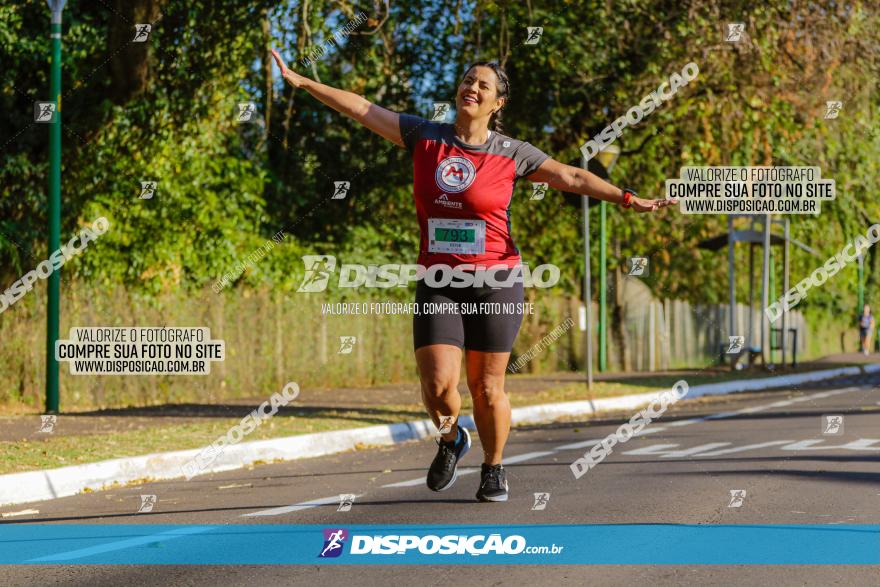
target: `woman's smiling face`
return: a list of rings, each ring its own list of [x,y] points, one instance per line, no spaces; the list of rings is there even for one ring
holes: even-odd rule
[[[460,84],[456,98],[456,107],[458,111],[465,113],[471,118],[489,117],[493,112],[501,108],[504,102],[504,98],[498,98],[497,86],[498,79],[495,73],[491,68],[483,66],[471,67]]]

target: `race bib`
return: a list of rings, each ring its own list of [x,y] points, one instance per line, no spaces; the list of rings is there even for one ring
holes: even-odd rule
[[[429,218],[428,222],[429,240],[428,251],[434,253],[471,254],[481,254],[485,252],[485,243],[486,225],[484,220],[454,219],[443,219]]]

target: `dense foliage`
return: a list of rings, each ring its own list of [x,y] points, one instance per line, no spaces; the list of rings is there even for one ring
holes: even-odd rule
[[[817,217],[792,217],[793,236],[817,249],[822,259],[795,254],[791,278],[797,281],[880,216],[878,192],[880,133],[875,132],[880,56],[878,9],[874,2],[672,0],[487,2],[470,0],[348,1],[108,0],[94,3],[71,0],[64,14],[63,101],[63,235],[104,214],[114,227],[91,251],[64,269],[100,283],[122,283],[145,294],[207,286],[281,229],[290,236],[242,277],[237,286],[265,282],[288,289],[299,284],[301,253],[335,253],[345,262],[411,262],[416,256],[417,232],[411,198],[411,165],[404,151],[323,106],[305,92],[281,84],[266,51],[276,45],[302,74],[360,94],[392,110],[428,115],[432,100],[450,100],[467,63],[485,59],[501,60],[511,77],[512,99],[504,114],[506,134],[531,142],[565,163],[577,159],[579,146],[691,60],[700,66],[700,77],[619,139],[624,150],[611,179],[657,197],[682,165],[816,165],[837,182],[837,199]],[[48,99],[48,12],[44,0],[29,0],[0,7],[0,70],[0,277],[5,286],[46,257],[47,128],[32,121],[33,101]],[[675,211],[651,217],[610,210],[612,269],[633,253],[651,256],[654,294],[706,302],[726,299],[725,253],[699,250],[696,243],[726,230],[726,216],[685,216]],[[582,272],[579,210],[553,191],[542,201],[529,201],[527,182],[521,182],[513,208],[514,233],[527,261],[562,265],[568,289],[576,292]],[[804,302],[825,311],[854,311],[854,270],[847,270]],[[747,34],[741,43],[724,42],[725,22],[745,21]],[[369,18],[350,35],[331,43],[332,34],[363,11]],[[238,103],[254,101],[258,112],[251,123],[238,123]],[[135,23],[153,23],[148,43],[132,43]],[[827,100],[844,101],[839,119],[823,119]],[[143,179],[159,182],[153,199],[137,199]],[[349,198],[331,201],[335,181],[350,181]],[[540,43],[525,45],[526,26],[543,26]],[[871,251],[869,295],[876,291],[877,255]],[[306,68],[298,61],[325,46],[326,50]],[[738,265],[746,268],[745,248],[737,252]]]

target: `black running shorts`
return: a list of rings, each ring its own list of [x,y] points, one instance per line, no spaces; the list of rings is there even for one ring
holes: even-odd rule
[[[524,296],[522,280],[505,287],[493,288],[487,285],[478,287],[431,287],[420,279],[417,285],[415,302],[417,306],[413,321],[413,331],[414,349],[433,344],[448,344],[471,350],[486,352],[510,352],[522,321]],[[495,277],[497,282],[504,282],[512,269],[497,270]]]

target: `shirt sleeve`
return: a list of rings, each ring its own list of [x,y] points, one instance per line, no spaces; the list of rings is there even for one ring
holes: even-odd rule
[[[545,160],[549,159],[549,155],[527,142],[523,142],[514,155],[516,170],[516,179],[525,177],[535,172]]]
[[[399,114],[399,129],[401,137],[410,155],[412,155],[416,145],[422,134],[429,123],[427,120],[417,116],[406,114]]]

